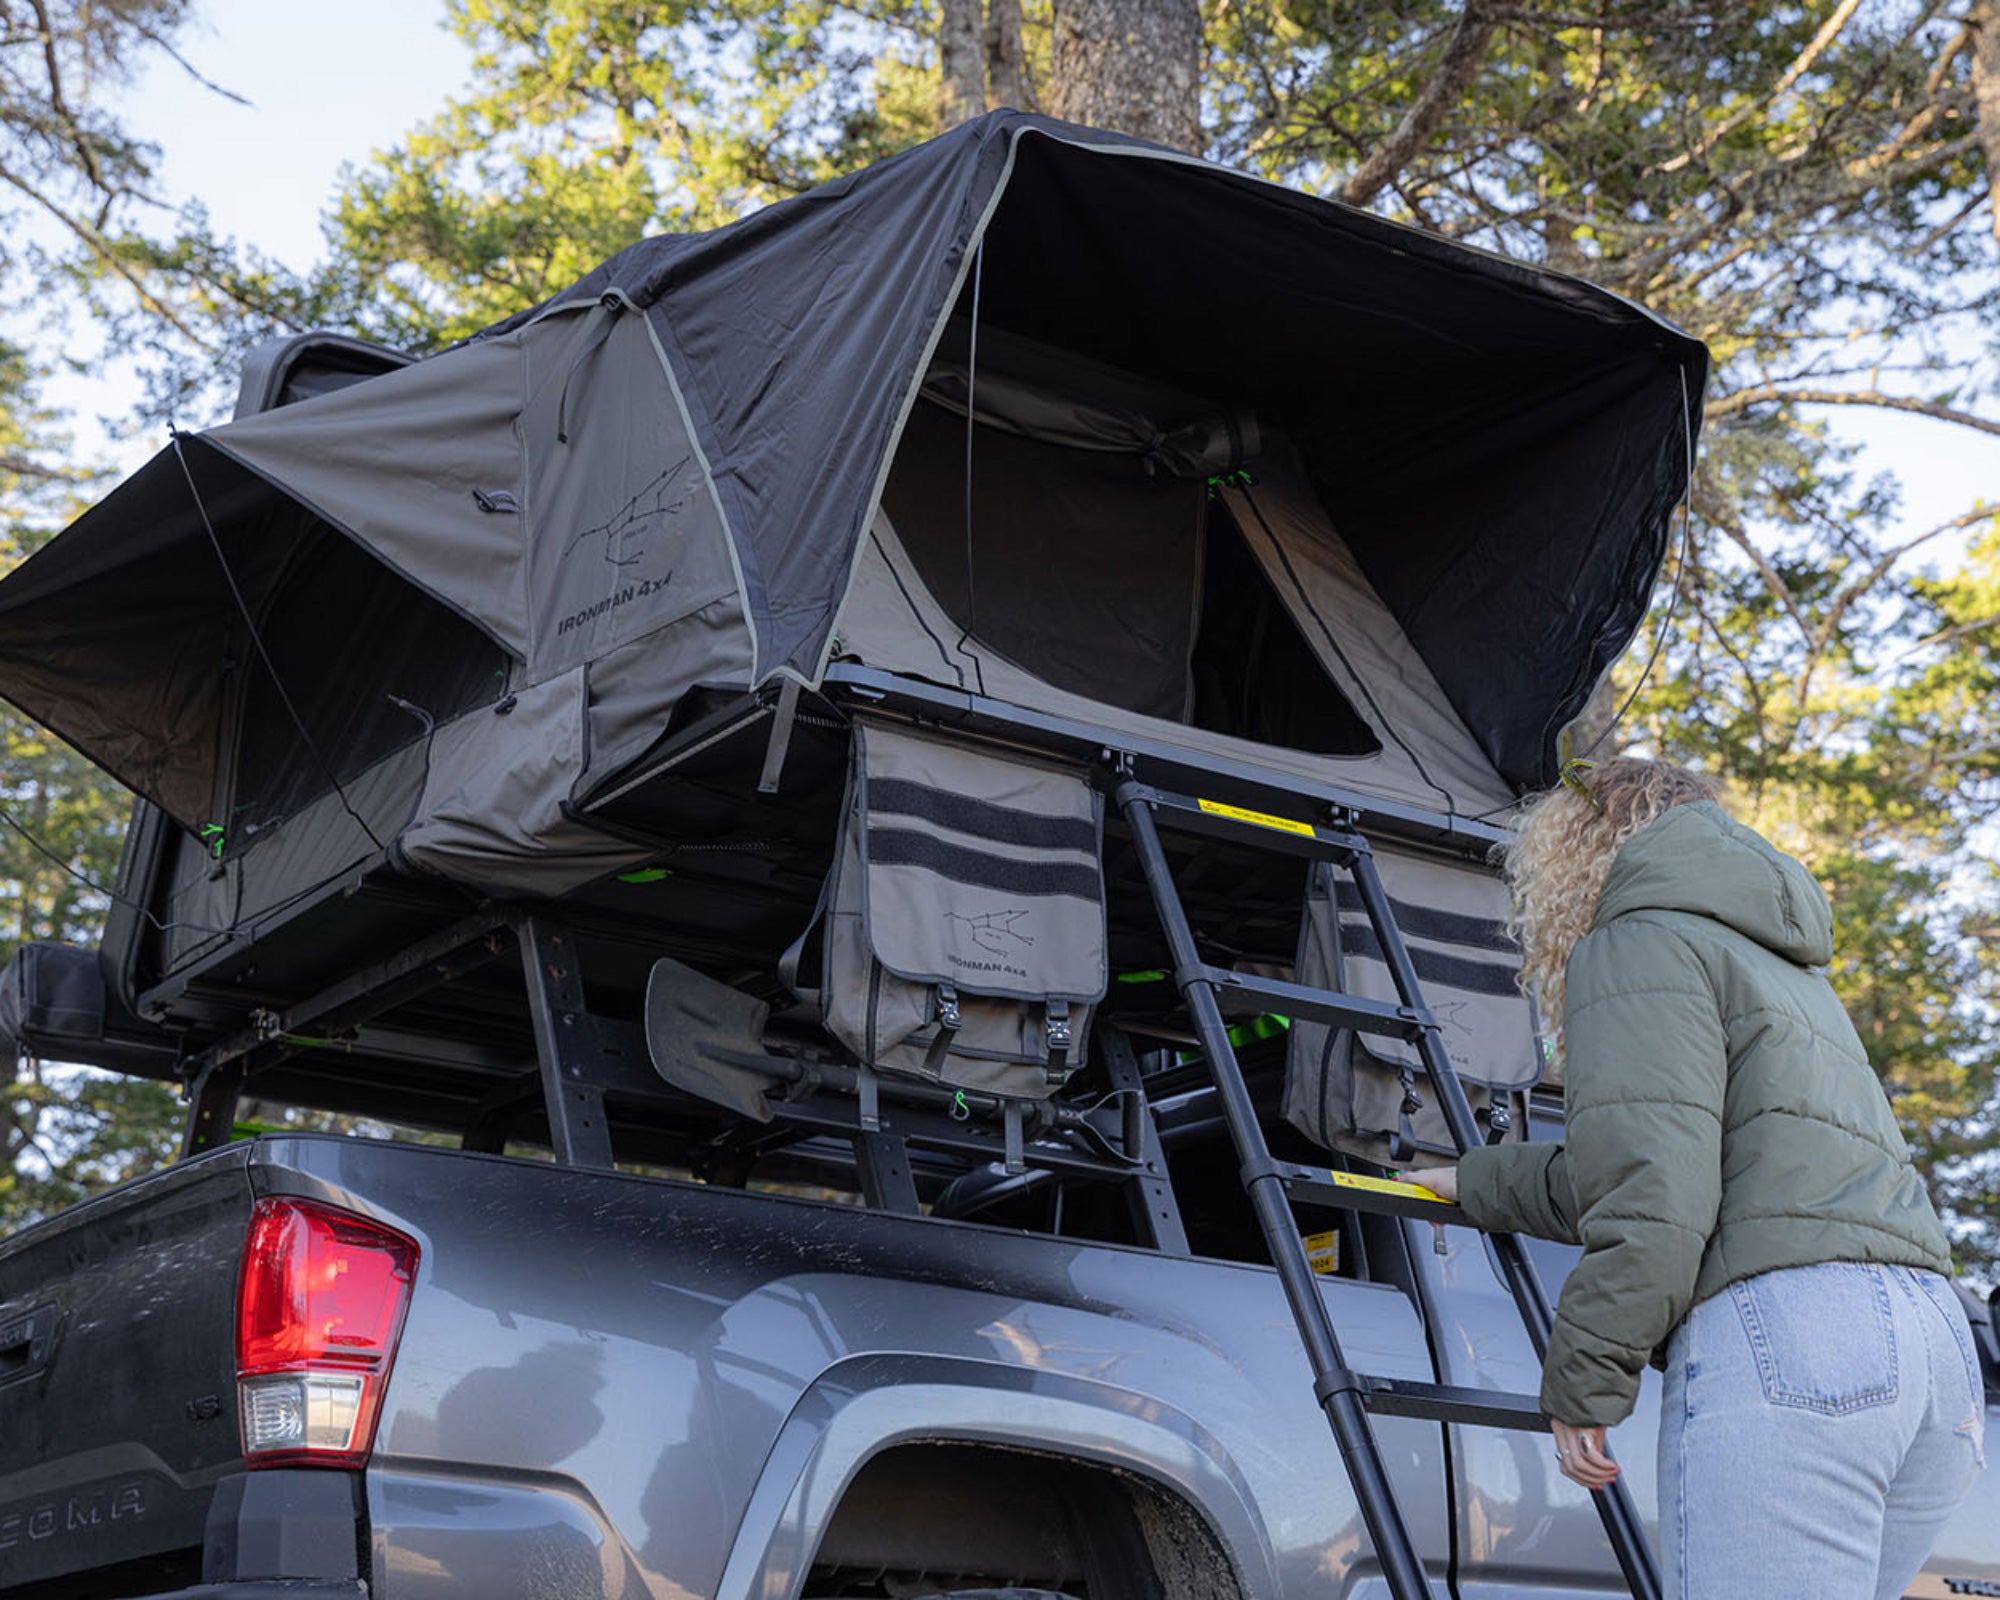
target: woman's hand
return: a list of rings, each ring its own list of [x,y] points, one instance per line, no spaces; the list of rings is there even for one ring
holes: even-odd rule
[[[1593,1491],[1606,1487],[1618,1477],[1621,1469],[1609,1456],[1603,1427],[1574,1427],[1560,1420],[1551,1419],[1551,1427],[1555,1438],[1557,1459],[1563,1475]]]
[[[1442,1198],[1453,1203],[1458,1202],[1458,1169],[1456,1163],[1415,1171],[1409,1175],[1411,1181],[1430,1189]]]

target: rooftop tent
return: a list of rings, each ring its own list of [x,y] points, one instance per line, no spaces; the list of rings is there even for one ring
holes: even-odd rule
[[[1553,776],[1556,736],[1637,627],[1684,482],[1706,364],[1702,347],[1614,296],[1132,140],[1004,112],[720,231],[642,241],[557,298],[438,356],[180,440],[0,584],[0,690],[225,852],[278,849],[288,818],[345,816],[404,863],[489,889],[559,893],[641,855],[591,827],[590,802],[668,736],[696,688],[819,680],[838,657],[1216,751],[1454,814],[1478,814]]]

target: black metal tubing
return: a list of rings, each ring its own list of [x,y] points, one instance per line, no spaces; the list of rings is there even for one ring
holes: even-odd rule
[[[1197,1025],[1223,1112],[1242,1165],[1244,1183],[1315,1376],[1315,1390],[1334,1434],[1372,1542],[1394,1600],[1432,1600],[1433,1594],[1375,1440],[1364,1402],[1365,1382],[1348,1367],[1290,1208],[1281,1174],[1269,1154],[1221,1013],[1172,878],[1152,813],[1153,799],[1138,784],[1120,783],[1114,800],[1124,817],[1170,947],[1178,984]]]
[[[1276,1162],[1275,1167],[1291,1196],[1306,1203],[1347,1210],[1408,1217],[1435,1223],[1464,1223],[1464,1214],[1454,1203],[1356,1185],[1342,1185],[1341,1178],[1346,1175],[1324,1168]]]
[[[1429,1022],[1429,1014],[1409,1006],[1395,1006],[1354,996],[1342,996],[1288,982],[1198,963],[1193,975],[1214,988],[1219,1001],[1236,1001],[1243,1009],[1274,1010],[1288,1016],[1302,1017],[1367,1034],[1396,1037],[1415,1042]]]
[[[1027,709],[1005,702],[858,664],[834,662],[821,680],[829,696],[857,709],[917,716],[947,727],[1044,751],[1088,758],[1115,749],[1137,763],[1138,773],[1223,790],[1213,798],[1274,805],[1306,803],[1348,811],[1389,834],[1439,843],[1480,855],[1507,838],[1506,831],[1489,823],[1369,795],[1155,739]]]
[[[1113,1094],[1123,1096],[1119,1145],[1134,1167],[1125,1184],[1128,1206],[1141,1242],[1149,1242],[1163,1253],[1187,1257],[1191,1252],[1156,1122],[1149,1105],[1133,1046],[1123,1031],[1100,1022],[1097,1033],[1098,1046],[1103,1055]]]
[[[1205,805],[1201,797],[1134,781],[1136,786],[1156,809],[1173,813],[1170,825],[1175,832],[1242,842],[1247,838],[1269,852],[1343,863],[1355,851],[1367,849],[1366,840],[1344,826],[1334,826],[1276,813],[1245,812],[1243,808],[1216,809],[1213,801]],[[1320,810],[1347,820],[1356,809],[1351,800],[1321,799]],[[1290,802],[1295,808],[1300,797],[1288,794],[1267,799],[1270,804]]]
[[[1592,1496],[1634,1600],[1660,1600],[1662,1591],[1656,1563],[1623,1476]],[[1396,929],[1393,914],[1370,852],[1356,854],[1350,869],[1401,999],[1412,1008],[1421,1006],[1421,991],[1414,965]],[[1539,1360],[1546,1357],[1554,1317],[1548,1296],[1520,1240],[1512,1234],[1491,1234],[1493,1248]],[[1455,1143],[1461,1152],[1477,1147],[1483,1138],[1436,1026],[1425,1028],[1416,1042]]]
[[[322,1039],[364,1022],[403,1002],[488,962],[497,951],[488,938],[504,920],[499,912],[481,912],[458,922],[314,994],[279,1013],[260,1014],[254,1024],[214,1044],[195,1059],[198,1072],[244,1057],[287,1052],[284,1036],[314,1027]]]
[[[854,1136],[853,1144],[864,1201],[868,1207],[910,1215],[919,1215],[919,1200],[904,1140],[890,1133],[861,1131]]]
[[[244,1083],[244,1067],[240,1061],[231,1060],[202,1067],[192,1082],[188,1117],[183,1130],[180,1158],[184,1160],[201,1152],[228,1144],[233,1136],[234,1122]]]
[[[1549,1423],[1534,1397],[1490,1390],[1371,1377],[1364,1377],[1364,1404],[1371,1413],[1526,1431],[1544,1431]]]

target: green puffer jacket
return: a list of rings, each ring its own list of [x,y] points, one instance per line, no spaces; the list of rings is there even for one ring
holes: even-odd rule
[[[1546,1413],[1576,1425],[1614,1425],[1632,1411],[1640,1372],[1691,1307],[1735,1281],[1764,1271],[1836,1260],[1902,1263],[1949,1273],[1948,1245],[1877,1078],[1822,969],[1832,956],[1830,906],[1806,868],[1707,802],[1674,807],[1627,842],[1613,861],[1592,925],[1567,963],[1565,1014],[1565,1139],[1474,1149],[1460,1165],[1461,1204],[1477,1225],[1580,1243],[1585,1251],[1561,1293],[1540,1396]]]

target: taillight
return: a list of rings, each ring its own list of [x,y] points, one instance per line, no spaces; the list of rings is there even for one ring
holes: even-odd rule
[[[272,1198],[256,1203],[239,1282],[237,1329],[239,1408],[245,1457],[249,1466],[316,1464],[352,1467],[366,1465],[419,1254],[413,1240],[376,1222],[310,1202]]]

